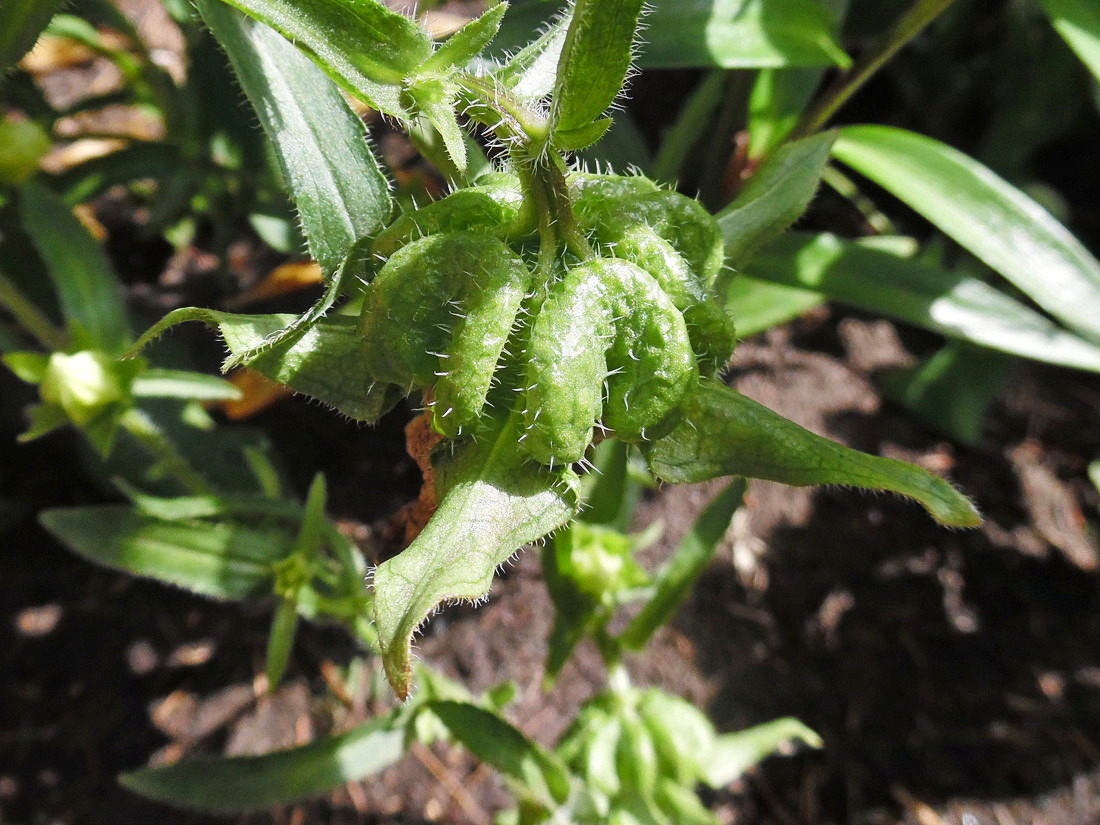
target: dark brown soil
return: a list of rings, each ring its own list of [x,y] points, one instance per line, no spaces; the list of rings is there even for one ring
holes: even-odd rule
[[[1100,601],[1095,534],[1097,494],[1084,480],[1085,459],[1100,454],[1100,380],[1032,365],[1018,368],[978,447],[958,449],[881,400],[868,375],[908,357],[893,327],[885,322],[821,314],[741,345],[730,376],[740,389],[814,429],[864,449],[917,461],[949,475],[975,498],[988,520],[980,531],[941,530],[910,502],[840,490],[792,489],[756,482],[723,550],[675,620],[631,667],[638,682],[659,684],[704,706],[722,730],[733,730],[784,715],[797,716],[824,736],[825,750],[774,759],[711,800],[725,821],[773,823],[1087,823],[1100,821]],[[114,784],[118,771],[201,752],[249,753],[292,744],[364,712],[361,696],[348,711],[334,701],[334,668],[358,655],[340,631],[311,628],[298,641],[288,683],[275,697],[263,696],[260,680],[269,606],[216,604],[160,585],[93,568],[53,544],[32,522],[35,507],[99,498],[66,473],[73,440],[64,434],[30,446],[5,449],[5,492],[17,491],[24,515],[6,535],[0,580],[0,807],[6,822],[205,822],[209,819],[142,801]],[[421,658],[479,691],[508,678],[521,687],[512,715],[530,735],[551,744],[604,677],[596,651],[583,646],[550,695],[541,692],[541,663],[552,614],[539,575],[537,553],[527,552],[496,585],[488,606],[445,610],[418,645]],[[240,818],[240,822],[483,822],[507,800],[491,773],[446,748],[419,749],[402,764],[352,790],[281,813]],[[328,471],[339,516],[378,519],[415,491],[407,460],[396,458],[404,412],[376,430],[354,428],[292,398],[261,420],[290,453],[303,486],[314,470]],[[643,504],[638,521],[664,520],[666,553],[707,499],[707,487],[665,489]]]

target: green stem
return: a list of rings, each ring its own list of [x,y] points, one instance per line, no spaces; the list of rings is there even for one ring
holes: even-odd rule
[[[22,328],[36,339],[48,351],[64,351],[69,343],[68,336],[54,325],[48,318],[15,284],[2,274],[0,274],[0,305],[9,311]]]
[[[203,477],[197,472],[177,449],[160,428],[147,414],[133,407],[120,418],[120,425],[135,438],[154,456],[160,461],[166,471],[176,479],[192,494],[203,496],[215,495],[215,491]]]
[[[955,0],[917,0],[913,7],[899,18],[883,39],[879,46],[856,62],[807,113],[791,135],[792,139],[807,136],[821,129],[850,98],[887,62],[901,49],[950,6]]]

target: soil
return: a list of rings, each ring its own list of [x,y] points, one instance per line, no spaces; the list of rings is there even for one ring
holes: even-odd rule
[[[893,324],[827,310],[741,344],[729,377],[741,390],[811,428],[871,452],[905,458],[946,473],[975,498],[987,520],[979,531],[945,532],[908,501],[829,489],[795,489],[755,482],[727,542],[673,622],[630,667],[639,683],[661,685],[706,707],[720,729],[734,730],[781,716],[797,716],[823,736],[825,749],[771,759],[710,801],[728,823],[1087,823],[1100,821],[1100,593],[1095,536],[1096,491],[1084,482],[1084,458],[1100,454],[1100,380],[1031,364],[1017,367],[976,448],[957,448],[880,398],[870,376],[909,357]],[[114,783],[118,771],[205,752],[252,753],[301,742],[364,711],[362,698],[334,711],[338,669],[359,655],[339,630],[310,627],[299,639],[286,686],[269,698],[261,683],[269,604],[221,604],[88,565],[53,543],[32,521],[35,508],[102,498],[64,470],[75,447],[65,434],[5,450],[5,480],[17,481],[22,515],[6,535],[0,580],[0,647],[6,659],[0,689],[0,805],[5,821],[39,823],[222,822],[143,801]],[[604,677],[597,653],[584,645],[549,695],[541,691],[542,659],[553,613],[540,580],[537,553],[527,552],[497,582],[487,606],[448,609],[433,621],[418,647],[419,657],[478,691],[510,678],[521,688],[511,714],[529,735],[551,744]],[[424,749],[357,788],[288,811],[237,818],[241,822],[481,822],[507,801],[494,777],[452,748]],[[378,429],[359,429],[290,397],[260,420],[277,438],[310,431],[311,460],[294,458],[302,488],[316,469],[328,473],[338,516],[355,518],[361,536],[382,530],[395,498],[415,496],[408,459],[393,456],[409,412],[398,410]],[[666,489],[643,502],[637,526],[662,519],[665,539],[649,561],[657,563],[704,505],[714,484]],[[354,454],[390,456],[365,468],[331,446],[355,441]]]
[[[728,377],[742,391],[815,431],[869,452],[911,460],[949,477],[974,498],[987,520],[977,531],[944,531],[911,502],[839,489],[795,489],[754,481],[724,545],[672,622],[629,667],[637,683],[659,685],[704,707],[721,730],[735,730],[782,716],[797,717],[821,734],[826,746],[770,759],[725,790],[704,797],[725,823],[912,825],[1083,825],[1100,822],[1100,495],[1086,478],[1087,463],[1100,455],[1100,377],[1030,364],[1014,365],[976,446],[959,446],[882,397],[875,378],[936,344],[927,334],[830,306],[740,344]],[[487,823],[509,800],[496,776],[452,746],[417,747],[402,763],[366,781],[284,810],[221,819],[144,801],[116,784],[119,772],[211,753],[257,753],[297,744],[383,711],[388,701],[348,672],[379,670],[339,629],[308,625],[300,631],[284,686],[269,696],[262,675],[271,603],[224,604],[88,564],[55,543],[34,521],[41,508],[103,502],[110,495],[74,469],[81,447],[69,432],[15,446],[29,389],[0,371],[0,822],[77,825],[119,823],[299,825],[318,823]],[[417,647],[418,657],[477,691],[511,679],[520,690],[507,714],[528,734],[550,745],[606,677],[595,648],[582,644],[551,692],[542,691],[542,663],[553,614],[540,576],[538,552],[525,551],[496,582],[487,605],[446,609],[432,621]],[[418,496],[420,472],[403,450],[409,411],[400,406],[375,428],[358,427],[299,398],[286,398],[248,422],[276,442],[299,495],[317,471],[328,476],[331,514],[372,558],[383,552],[381,537],[395,535],[394,515]],[[213,284],[206,258],[165,261],[166,251],[131,240],[108,246],[152,278],[127,278],[132,301],[156,315],[169,303],[196,302]],[[714,484],[662,489],[642,502],[636,527],[662,520],[664,536],[646,560],[655,566],[669,552],[717,488]],[[110,199],[97,207],[114,238],[127,227],[126,210]],[[268,267],[246,233],[234,253],[252,275]],[[164,266],[178,270],[178,293],[149,287]]]

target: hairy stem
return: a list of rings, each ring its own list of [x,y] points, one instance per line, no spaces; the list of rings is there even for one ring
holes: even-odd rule
[[[807,113],[791,135],[792,139],[806,136],[820,130],[851,97],[886,63],[901,49],[950,6],[955,0],[919,0],[897,20],[877,47],[855,63]]]

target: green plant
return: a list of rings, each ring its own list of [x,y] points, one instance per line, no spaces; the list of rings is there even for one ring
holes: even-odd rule
[[[297,614],[337,617],[380,648],[389,682],[402,699],[420,682],[412,706],[332,739],[284,754],[132,774],[129,786],[162,798],[229,810],[284,802],[378,769],[443,729],[516,783],[519,821],[710,821],[692,790],[729,780],[744,742],[757,740],[756,759],[784,739],[816,740],[790,720],[738,740],[716,736],[705,719],[676,699],[629,685],[621,662],[669,618],[715,549],[741,496],[738,481],[722,492],[669,564],[650,578],[632,556],[641,540],[625,533],[631,493],[624,470],[639,454],[656,480],[677,483],[732,476],[889,490],[915,498],[941,523],[963,527],[978,523],[976,509],[947,483],[912,465],[862,454],[811,434],[724,385],[719,377],[738,335],[750,334],[833,297],[961,340],[898,389],[917,408],[927,387],[973,364],[979,347],[1094,371],[1100,368],[1100,264],[1034,201],[975,161],[936,141],[892,127],[856,126],[820,131],[846,99],[951,2],[920,0],[887,31],[879,46],[853,65],[836,40],[835,23],[848,4],[792,0],[745,3],[736,17],[730,3],[657,4],[643,66],[705,65],[714,70],[691,97],[645,175],[588,173],[569,164],[569,153],[630,151],[629,120],[607,118],[633,61],[639,0],[577,0],[528,45],[517,38],[564,4],[534,1],[495,5],[438,46],[413,22],[372,0],[324,0],[306,5],[279,0],[197,0],[197,9],[223,48],[268,137],[310,249],[325,274],[326,294],[305,316],[248,316],[195,308],[173,311],[129,348],[132,354],[173,324],[195,319],[218,327],[231,353],[225,367],[244,364],[359,421],[375,421],[403,396],[412,396],[441,441],[431,454],[435,514],[411,546],[374,570],[372,598],[356,590],[363,562],[322,520],[323,485],[280,526],[282,540],[260,559],[249,550],[270,513],[226,496],[136,500],[149,521],[119,529],[126,539],[165,535],[221,566],[245,564],[253,579],[217,594],[237,598],[272,589],[281,597],[267,663],[277,679]],[[550,754],[498,717],[499,696],[476,703],[410,663],[411,636],[441,602],[483,597],[497,568],[524,544],[548,537],[542,560],[557,613],[546,672],[553,679],[581,637],[594,637],[612,674],[609,690],[581,710],[581,724]],[[1004,290],[974,265],[953,268],[907,238],[784,232],[805,210],[822,180],[859,205],[870,226],[892,227],[830,158],[875,181],[930,219],[1018,290]],[[12,291],[4,304],[58,359],[13,364],[44,385],[43,399],[80,428],[126,407],[129,366],[92,355],[75,362],[114,380],[87,380],[88,369],[63,393],[56,385],[74,356]],[[397,211],[388,182],[340,88],[403,124],[455,187],[440,201]],[[735,121],[736,83],[752,82],[747,104],[745,182],[728,205],[711,183],[700,187],[716,214],[667,185],[685,170],[702,123]],[[1097,26],[1084,2],[1043,5],[1092,67]],[[211,579],[178,572],[163,555],[138,570],[201,590]],[[607,631],[616,608],[638,599],[645,604],[623,633]],[[201,537],[228,521],[233,540],[197,548]],[[813,95],[827,64],[844,67],[834,86]],[[45,522],[76,546],[83,536],[49,513]],[[592,462],[612,467],[601,484],[580,473]],[[722,771],[684,757],[692,752],[711,754]],[[955,429],[974,435],[973,411]]]

